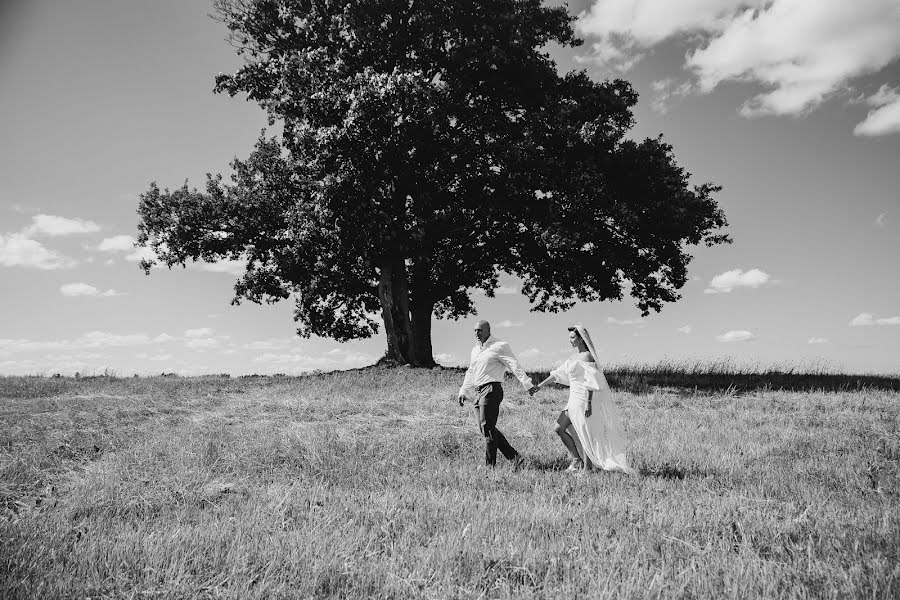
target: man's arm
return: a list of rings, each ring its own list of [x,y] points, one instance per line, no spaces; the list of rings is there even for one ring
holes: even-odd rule
[[[500,347],[498,353],[498,358],[506,367],[520,382],[526,390],[531,390],[536,387],[534,383],[521,366],[512,351],[508,343],[503,342]]]
[[[467,398],[472,387],[474,376],[473,363],[470,355],[470,362],[462,385],[458,393],[458,399],[461,406],[465,398]]]

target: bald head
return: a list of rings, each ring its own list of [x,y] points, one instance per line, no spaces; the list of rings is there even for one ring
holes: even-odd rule
[[[475,325],[475,335],[479,342],[483,344],[491,335],[491,330],[490,323],[484,320],[479,320]]]

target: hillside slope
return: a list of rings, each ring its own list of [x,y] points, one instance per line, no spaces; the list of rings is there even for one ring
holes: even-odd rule
[[[517,473],[504,461],[494,471],[479,469],[484,447],[469,408],[455,405],[460,372],[373,369],[298,378],[0,379],[0,556],[0,597],[455,598],[540,597],[699,598],[900,597],[900,394],[894,391],[699,393],[675,389],[616,393],[629,438],[629,458],[641,476],[599,473],[576,477],[564,472],[566,453],[551,429],[567,395],[561,387],[531,398],[508,380],[499,426],[528,461]]]

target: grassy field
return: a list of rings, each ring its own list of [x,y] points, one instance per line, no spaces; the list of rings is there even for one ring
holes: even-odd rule
[[[296,378],[0,378],[0,598],[219,598],[900,598],[900,398],[894,378],[866,382],[759,378],[740,384],[698,385],[702,374],[644,381],[637,372],[611,374],[627,430],[630,459],[640,477],[601,473],[573,476],[564,472],[566,454],[550,430],[567,394],[562,387],[531,398],[509,380],[499,426],[528,460],[525,468],[514,472],[504,460],[494,471],[479,469],[484,447],[469,409],[454,403],[461,374],[451,370],[373,369]]]

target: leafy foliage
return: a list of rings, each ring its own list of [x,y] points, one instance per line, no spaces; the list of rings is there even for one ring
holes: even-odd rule
[[[217,12],[246,63],[234,74],[217,76],[216,92],[245,95],[266,109],[271,122],[284,125],[280,138],[261,136],[248,159],[234,161],[231,182],[210,175],[203,193],[185,186],[172,192],[152,186],[140,201],[140,244],[151,246],[164,263],[246,257],[248,270],[235,287],[236,297],[258,302],[295,298],[298,333],[347,340],[376,334],[379,310],[388,331],[388,355],[418,364],[431,363],[430,316],[457,318],[474,312],[469,290],[480,287],[491,296],[501,271],[519,276],[536,311],[559,311],[578,301],[621,299],[625,282],[631,282],[630,294],[645,314],[675,300],[687,276],[687,245],[729,242],[719,231],[727,221],[711,196],[721,188],[708,184],[691,188],[688,174],[676,163],[671,147],[660,139],[627,140],[637,95],[625,80],[594,82],[583,71],[560,76],[544,48],[549,43],[578,46],[566,9],[541,7],[540,0],[461,0],[442,4],[413,0],[361,0],[345,4],[324,0],[217,0]]]

